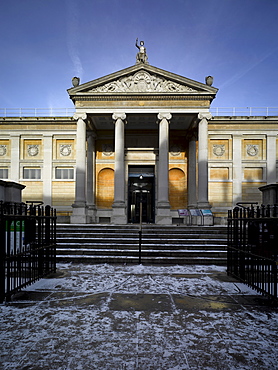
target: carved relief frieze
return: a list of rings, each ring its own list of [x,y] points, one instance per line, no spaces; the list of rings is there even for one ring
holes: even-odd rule
[[[189,86],[182,85],[173,81],[158,77],[159,76],[152,75],[145,71],[140,71],[132,75],[121,78],[90,90],[89,92],[111,93],[118,92],[171,92],[175,93],[180,92],[198,92]]]

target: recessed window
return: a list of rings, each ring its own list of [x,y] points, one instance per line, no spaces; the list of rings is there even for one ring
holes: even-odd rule
[[[8,169],[6,168],[0,168],[0,179],[8,179]]]
[[[41,179],[41,169],[39,168],[24,168],[23,171],[23,178],[26,179]]]
[[[74,179],[74,169],[72,168],[66,168],[62,167],[60,168],[56,167],[55,170],[55,178],[58,179]]]

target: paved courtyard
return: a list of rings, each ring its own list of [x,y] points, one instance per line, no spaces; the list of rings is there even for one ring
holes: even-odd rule
[[[1,345],[0,370],[50,370],[135,369],[145,370],[214,369],[224,370],[261,369],[278,369],[278,309],[250,288],[226,276],[225,267],[213,266],[141,266],[59,264],[57,274],[47,279],[43,279],[32,285],[15,297],[12,302],[0,305],[0,339]]]

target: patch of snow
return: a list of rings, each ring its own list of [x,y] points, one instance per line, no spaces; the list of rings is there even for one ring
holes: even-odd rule
[[[185,265],[180,266],[116,265],[93,265],[64,263],[58,265],[58,270],[65,274],[53,279],[42,279],[26,289],[29,294],[47,293],[45,299],[14,302],[10,305],[0,304],[0,335],[1,347],[0,368],[4,370],[82,370],[104,369],[135,370],[172,370],[193,369],[231,370],[276,369],[278,360],[277,347],[278,312],[274,309],[233,303],[237,308],[210,309],[205,304],[201,310],[193,307],[181,309],[175,306],[177,297],[188,302],[194,302],[195,298],[205,303],[210,303],[208,296],[217,298],[233,296],[255,296],[255,292],[241,283],[224,282],[214,277],[218,274],[225,274],[226,266]],[[151,309],[143,310],[134,308],[132,298],[148,295],[149,301],[161,306],[161,310]],[[116,302],[118,297],[124,297],[125,308],[117,308]],[[163,310],[163,300],[171,305]]]

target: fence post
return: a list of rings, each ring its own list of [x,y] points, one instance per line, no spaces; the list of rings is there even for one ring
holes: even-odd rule
[[[38,205],[37,208],[37,218],[38,238],[37,250],[38,260],[38,277],[44,276],[43,275],[43,256],[44,252],[43,241],[43,220],[44,210],[43,206]]]
[[[48,204],[46,207],[45,205],[45,244],[47,245],[49,244],[51,239],[50,234],[50,222],[51,208]]]
[[[51,252],[53,247],[52,246],[51,236],[50,233],[51,233],[50,222],[51,208],[48,204],[46,207],[45,205],[44,225],[44,251],[44,256],[45,262],[44,260],[44,265],[46,272],[50,271],[51,269],[51,260],[52,254]]]
[[[0,303],[4,301],[5,297],[5,221],[3,215],[3,204],[1,204],[0,207]]]

